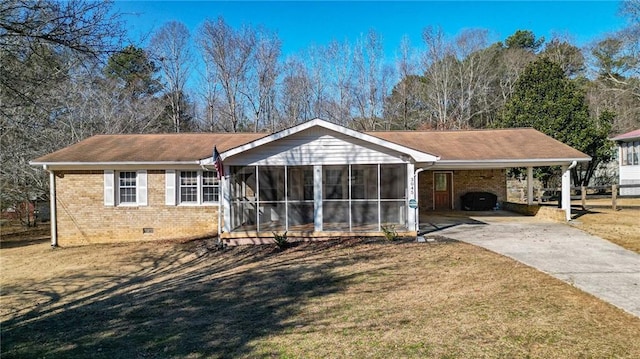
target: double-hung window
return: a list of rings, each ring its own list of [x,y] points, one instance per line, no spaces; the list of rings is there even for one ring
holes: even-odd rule
[[[201,179],[202,187],[202,203],[215,203],[219,202],[219,183],[215,172],[211,171],[203,171]]]
[[[180,190],[180,203],[198,203],[198,171],[181,171],[180,174],[179,184]]]
[[[143,170],[131,171],[124,171],[104,170],[104,206],[147,206],[147,171]]]
[[[179,171],[178,186],[178,198],[180,204],[193,204],[197,205],[202,204],[211,204],[219,202],[219,183],[215,171]]]
[[[137,204],[136,187],[137,180],[137,176],[136,172],[129,171],[124,172],[119,172],[118,187],[118,204]]]

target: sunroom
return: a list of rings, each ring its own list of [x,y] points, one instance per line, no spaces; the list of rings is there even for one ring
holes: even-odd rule
[[[379,235],[385,228],[409,235],[415,233],[415,207],[410,204],[415,197],[413,177],[416,163],[434,163],[438,157],[320,120],[314,120],[222,153],[226,175],[222,182],[222,238],[273,237],[273,233],[288,232],[290,236],[321,237],[340,235]]]

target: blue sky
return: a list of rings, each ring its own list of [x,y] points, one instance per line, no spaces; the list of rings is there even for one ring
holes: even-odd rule
[[[579,47],[624,27],[626,21],[618,15],[619,1],[426,1],[394,2],[370,1],[349,2],[333,1],[329,2],[297,1],[282,2],[270,1],[253,2],[245,1],[130,1],[116,0],[115,8],[123,13],[132,42],[139,43],[143,38],[169,20],[182,21],[190,30],[195,31],[205,19],[221,16],[232,26],[238,27],[243,24],[260,25],[277,32],[282,42],[284,56],[299,53],[314,44],[323,46],[333,40],[354,42],[371,28],[382,34],[387,58],[393,58],[403,35],[408,35],[414,48],[422,47],[421,34],[426,25],[441,26],[448,35],[455,35],[464,29],[482,28],[490,31],[492,41],[502,40],[519,29],[531,30],[537,35],[550,39],[554,33],[568,34]]]

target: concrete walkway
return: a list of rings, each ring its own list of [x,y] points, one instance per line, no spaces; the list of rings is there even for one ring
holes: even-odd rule
[[[465,223],[448,227],[442,230],[424,235],[439,235],[473,244],[514,259],[525,264],[538,269],[575,286],[640,318],[640,255],[563,223],[549,222],[528,217],[472,216],[473,224]]]

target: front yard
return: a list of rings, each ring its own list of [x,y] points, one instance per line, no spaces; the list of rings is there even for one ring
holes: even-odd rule
[[[608,240],[627,249],[640,253],[640,198],[623,198],[618,200],[618,208],[614,211],[611,206],[611,199],[599,199],[587,201],[586,211],[577,211],[574,225],[578,228],[595,235]],[[573,206],[579,206],[579,201],[574,201]]]
[[[354,240],[299,244],[280,253],[270,246],[235,247],[219,253],[209,241],[140,243],[51,249],[46,241],[13,241],[1,248],[1,328],[2,358],[25,358],[38,357],[91,358],[326,357],[438,357],[599,357],[640,358],[640,320],[569,285],[509,259],[461,242],[445,241],[431,243]]]

